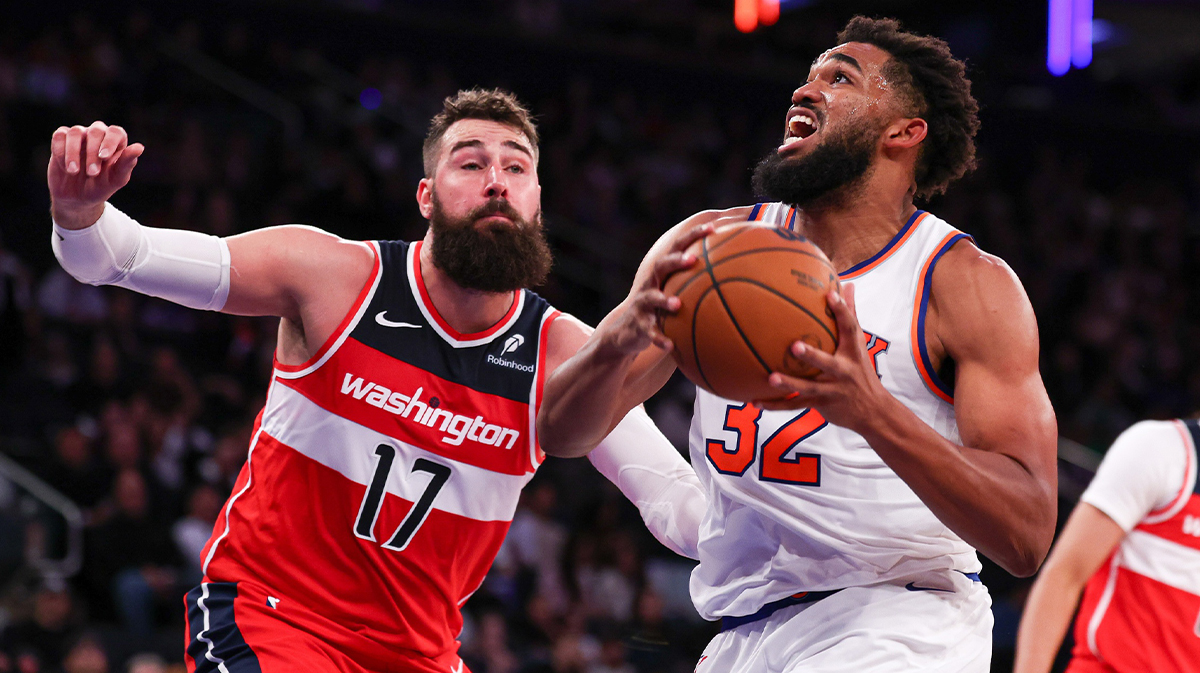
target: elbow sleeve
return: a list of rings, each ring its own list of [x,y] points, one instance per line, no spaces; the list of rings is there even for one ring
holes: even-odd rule
[[[696,473],[655,426],[641,406],[631,411],[588,456],[593,465],[637,507],[648,529],[662,544],[678,554],[697,560],[700,525],[707,510],[707,500]]]
[[[66,271],[79,281],[93,285],[114,285],[198,309],[221,310],[228,299],[230,280],[230,254],[226,242],[221,238],[196,232],[144,227],[107,202],[102,216],[91,226],[78,230],[67,230],[53,224],[52,246],[55,256]]]

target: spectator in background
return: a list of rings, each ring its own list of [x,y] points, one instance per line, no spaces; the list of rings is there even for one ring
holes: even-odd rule
[[[63,581],[50,579],[45,581],[34,596],[31,614],[27,618],[14,622],[4,629],[0,639],[0,652],[8,656],[10,660],[18,664],[10,670],[21,671],[54,671],[62,664],[74,639],[78,637],[80,622],[72,594]]]
[[[86,634],[79,638],[67,653],[62,664],[63,673],[109,673],[109,656],[99,639],[95,635]]]
[[[83,510],[86,518],[90,518],[93,510],[109,491],[112,473],[105,461],[95,453],[94,440],[75,424],[61,429],[55,434],[52,456],[39,471],[42,478]]]
[[[136,469],[127,467],[118,473],[113,483],[114,514],[109,519],[92,530],[90,536],[88,571],[91,575],[94,594],[110,596],[126,629],[135,636],[146,637],[153,633],[156,604],[167,603],[174,608],[182,591],[177,582],[178,571],[175,554],[166,528],[151,512],[145,479]]]
[[[199,583],[203,575],[201,552],[211,535],[224,498],[209,484],[201,483],[194,488],[188,497],[186,514],[172,525],[172,537],[180,557],[185,561],[184,572],[190,576],[184,579],[183,584],[190,586]]]
[[[152,653],[142,653],[130,658],[126,668],[128,673],[167,673],[168,669],[165,661],[160,655]]]

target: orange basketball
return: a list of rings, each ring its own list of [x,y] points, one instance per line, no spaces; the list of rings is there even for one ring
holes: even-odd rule
[[[679,296],[682,306],[677,313],[660,318],[661,331],[674,342],[673,356],[682,372],[697,385],[721,397],[742,402],[782,398],[781,391],[768,383],[768,374],[778,372],[797,377],[813,377],[819,372],[797,361],[790,351],[791,344],[798,340],[831,354],[837,345],[837,327],[826,298],[830,284],[838,283],[836,272],[822,251],[798,233],[761,223],[747,222],[724,226],[687,249],[699,259],[694,266],[671,275],[662,286],[665,294]]]

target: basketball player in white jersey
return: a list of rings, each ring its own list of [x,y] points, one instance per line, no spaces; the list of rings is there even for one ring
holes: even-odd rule
[[[533,426],[546,375],[572,354],[590,330],[524,288],[541,283],[550,265],[541,225],[537,134],[529,114],[509,93],[471,89],[450,97],[432,124],[424,146],[425,177],[417,188],[417,204],[432,226],[423,241],[347,241],[308,226],[271,227],[223,239],[192,232],[144,227],[106,202],[127,183],[144,148],[117,126],[62,127],[53,135],[48,180],[52,201],[54,253],[69,273],[91,284],[113,284],[194,308],[281,318],[275,364],[265,410],[259,416],[248,459],[204,552],[204,581],[188,594],[188,671],[238,673],[304,671],[464,673],[455,638],[463,626],[459,609],[482,582],[512,518],[520,491],[543,458]],[[592,460],[638,506],[654,535],[678,552],[695,557],[696,535],[705,504],[694,472],[638,409],[624,419]]]
[[[820,55],[790,101],[782,144],[755,169],[755,187],[771,203],[697,215],[674,228],[649,252],[629,298],[604,320],[581,350],[550,377],[539,419],[540,436],[550,451],[581,454],[602,438],[615,419],[657,390],[674,370],[669,343],[656,329],[659,312],[678,310],[679,300],[658,290],[669,271],[696,260],[683,255],[686,235],[726,223],[756,219],[800,231],[827,253],[843,282],[827,296],[840,340],[832,356],[795,343],[791,353],[822,372],[812,381],[762,371],[788,400],[746,405],[698,390],[691,436],[692,465],[701,475],[710,507],[700,530],[700,564],[691,577],[692,598],[703,617],[722,620],[722,629],[697,665],[697,672],[988,671],[990,658],[991,602],[978,577],[977,549],[1015,575],[1032,575],[1050,547],[1056,515],[1055,418],[1039,374],[1037,324],[1021,284],[1004,262],[980,250],[969,237],[915,206],[914,199],[936,195],[973,165],[977,107],[963,69],[943,41],[901,31],[896,21],[855,18],[839,36],[839,45]]]

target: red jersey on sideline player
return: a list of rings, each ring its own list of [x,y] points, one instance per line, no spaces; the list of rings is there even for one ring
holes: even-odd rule
[[[1031,594],[1020,629],[1015,673],[1045,673],[1049,671],[1077,602],[1083,593],[1075,623],[1073,657],[1067,673],[1129,673],[1144,671],[1200,672],[1200,483],[1197,472],[1200,425],[1196,420],[1144,421],[1127,429],[1113,444],[1065,528]]]

